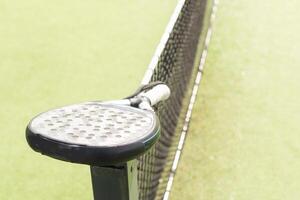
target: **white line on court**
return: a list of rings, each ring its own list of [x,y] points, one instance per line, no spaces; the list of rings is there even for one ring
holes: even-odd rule
[[[206,60],[208,49],[208,45],[209,45],[212,33],[212,24],[215,18],[218,3],[217,0],[213,0],[213,6],[209,24],[209,27],[206,36],[204,48],[203,52],[202,52],[200,61],[196,78],[194,82],[194,86],[192,91],[192,95],[191,95],[187,113],[186,114],[185,120],[178,145],[176,153],[174,158],[173,163],[169,177],[166,190],[164,195],[163,200],[168,200],[169,198],[170,192],[172,188],[174,178],[176,170],[177,169],[180,158],[185,141],[189,125],[192,112],[197,95],[198,90],[202,77],[204,66]]]

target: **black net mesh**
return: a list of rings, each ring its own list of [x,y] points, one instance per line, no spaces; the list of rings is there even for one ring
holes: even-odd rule
[[[139,158],[139,172],[138,176],[139,186],[139,200],[145,200],[162,199],[166,190],[168,179],[178,144],[183,122],[182,112],[186,112],[188,105],[184,103],[184,99],[187,95],[190,87],[192,86],[191,81],[193,73],[197,71],[195,61],[200,57],[201,51],[199,48],[199,42],[201,37],[205,37],[204,24],[204,17],[210,10],[208,0],[186,0],[170,33],[164,48],[159,57],[154,70],[150,81],[163,81],[171,88],[171,96],[167,101],[158,105],[157,111],[161,124],[161,136],[156,146],[146,154]]]

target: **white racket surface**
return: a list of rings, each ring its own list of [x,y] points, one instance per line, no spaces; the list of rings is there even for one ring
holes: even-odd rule
[[[129,144],[147,137],[151,133],[152,133],[156,125],[156,118],[153,112],[126,106],[101,104],[101,102],[87,102],[63,107],[45,112],[39,115],[32,120],[29,125],[29,129],[35,134],[39,134],[47,138],[58,141],[73,144],[92,146],[100,146],[104,147],[117,146]]]

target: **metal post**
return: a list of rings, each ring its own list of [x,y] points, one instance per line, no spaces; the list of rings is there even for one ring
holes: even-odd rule
[[[96,166],[91,166],[92,185],[93,187],[94,200],[138,200],[138,195],[137,172],[137,160],[133,160],[126,163],[112,166],[106,166],[102,167]]]

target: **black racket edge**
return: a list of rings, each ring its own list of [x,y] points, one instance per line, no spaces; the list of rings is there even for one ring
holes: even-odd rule
[[[84,164],[96,166],[105,166],[117,164],[126,162],[130,160],[135,159],[149,150],[156,142],[160,136],[160,131],[159,120],[158,122],[149,135],[133,143],[111,147],[88,146],[88,145],[73,144],[51,139],[40,134],[31,131],[28,124],[26,131],[26,138],[27,142],[31,148],[35,151],[48,156],[56,159],[73,163]]]

